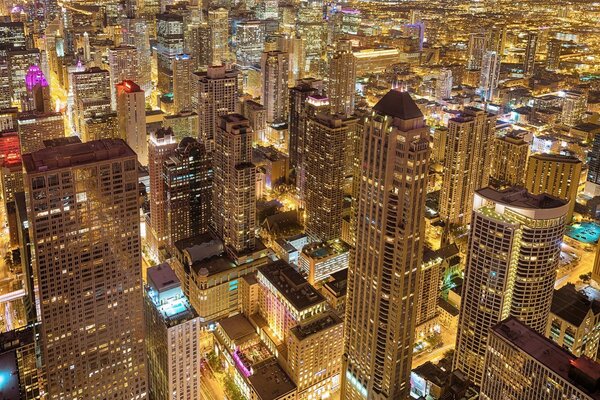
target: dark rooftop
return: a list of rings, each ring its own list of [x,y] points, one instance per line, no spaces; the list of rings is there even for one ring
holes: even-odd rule
[[[346,295],[347,287],[347,282],[348,270],[349,269],[345,268],[330,275],[331,280],[327,281],[324,285],[329,291],[333,293],[338,297]]]
[[[324,297],[311,285],[307,281],[301,274],[283,260],[278,260],[274,262],[258,268],[259,273],[263,275],[297,310],[303,310],[317,304],[325,301]]]
[[[590,310],[596,315],[600,313],[600,301],[588,298],[584,293],[577,291],[574,284],[570,283],[554,291],[551,307],[551,312],[571,324],[578,327],[583,323]]]
[[[491,187],[487,187],[482,189],[477,190],[476,193],[483,197],[495,202],[500,202],[509,206],[530,209],[552,209],[565,206],[567,202],[547,194],[543,194],[535,195],[530,193],[525,189],[517,187],[513,187],[503,190],[497,190]]]
[[[302,340],[314,334],[339,324],[343,324],[341,318],[332,312],[329,312],[321,317],[311,321],[310,323],[302,325],[298,325],[291,329],[291,333],[295,336],[300,340]]]
[[[385,115],[390,116],[404,120],[419,118],[423,118],[423,114],[408,92],[402,92],[398,90],[390,90],[387,94],[383,96],[373,108],[373,110]]]
[[[237,314],[235,316],[223,319],[219,321],[219,324],[227,336],[233,341],[239,341],[254,334],[256,334],[256,330],[253,326],[243,314]]]
[[[264,364],[256,368],[253,374],[248,379],[253,389],[257,393],[259,400],[273,400],[278,399],[296,390],[296,386],[278,363],[274,360],[273,362]]]
[[[584,356],[578,358],[549,339],[544,337],[525,325],[514,317],[510,317],[492,328],[492,332],[518,348],[538,362],[595,400],[600,400],[600,364]]]

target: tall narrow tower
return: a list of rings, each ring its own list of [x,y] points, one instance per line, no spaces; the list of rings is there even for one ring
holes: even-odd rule
[[[424,238],[424,211],[427,181],[429,152],[429,128],[425,124],[423,115],[408,93],[391,90],[376,104],[366,122],[362,146],[360,185],[357,209],[357,243],[349,272],[342,398],[349,400],[360,399],[405,399],[408,395],[414,336],[417,281],[421,263]]]
[[[528,32],[527,37],[527,42],[524,61],[523,64],[523,76],[529,76],[533,75],[537,49],[538,41],[539,36],[537,32]]]
[[[266,109],[267,124],[279,123],[287,121],[288,99],[288,73],[289,57],[288,53],[279,51],[262,52],[261,64],[262,84],[262,102]]]
[[[148,148],[146,130],[145,96],[144,92],[135,82],[126,80],[116,85],[117,97],[117,113],[119,124],[119,129],[121,136],[136,153],[138,156],[138,161],[145,166],[148,164]]]
[[[356,74],[356,62],[352,50],[352,46],[350,40],[342,40],[337,43],[336,49],[333,53],[331,58],[329,72],[329,96],[331,108],[333,113],[342,113],[350,116],[354,111],[355,86]]]

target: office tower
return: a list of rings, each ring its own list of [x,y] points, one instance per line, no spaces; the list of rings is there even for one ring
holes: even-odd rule
[[[580,123],[585,115],[587,108],[587,96],[584,92],[568,91],[564,94],[561,120],[564,125],[570,126],[574,126]]]
[[[191,109],[191,94],[190,89],[192,73],[194,72],[193,65],[194,61],[188,54],[180,54],[175,56],[172,66],[173,74],[173,108],[175,112],[178,112]]]
[[[164,94],[172,92],[172,81],[173,77],[172,62],[177,55],[183,53],[184,48],[184,28],[183,17],[177,14],[163,13],[156,16],[157,30],[157,58],[158,80],[157,87],[160,92]]]
[[[192,57],[194,67],[193,70],[196,71],[210,64],[210,41],[209,43],[210,31],[208,23],[198,16],[193,18],[188,24],[184,36],[184,52]]]
[[[516,318],[508,318],[491,329],[485,364],[485,371],[480,396],[484,400],[506,399],[535,400],[549,400],[572,399],[592,400],[598,398],[598,393],[596,380],[600,371],[600,366],[592,359],[585,357],[577,357],[548,340]]]
[[[262,93],[261,100],[266,109],[267,124],[274,124],[287,122],[287,110],[288,80],[289,56],[287,53],[279,51],[270,51],[262,53],[261,64],[262,88]]]
[[[123,399],[142,398],[147,391],[143,317],[140,234],[136,154],[121,140],[103,140],[47,148],[22,156],[27,178],[26,189],[28,204],[30,232],[33,243],[35,271],[39,287],[42,329],[43,356],[50,399],[85,397],[89,399]],[[52,220],[62,223],[50,223],[48,213],[52,213]]]
[[[467,63],[467,69],[472,70],[477,70],[481,69],[482,65],[483,57],[485,50],[485,35],[477,33],[471,33],[469,36],[468,48]]]
[[[180,142],[183,138],[188,137],[198,138],[198,116],[195,112],[187,111],[183,111],[176,114],[165,116],[162,122],[162,126],[166,129],[171,128],[177,141]]]
[[[554,290],[550,315],[545,332],[545,336],[551,339],[563,348],[577,356],[585,355],[595,360],[598,351],[600,336],[600,301],[598,297],[600,291],[592,286],[588,286],[578,291],[573,283],[568,283],[559,289]]]
[[[132,46],[136,48],[138,63],[138,83],[148,96],[151,92],[152,87],[151,74],[151,63],[143,60],[150,60],[151,56],[150,38],[148,30],[148,22],[142,19],[127,18],[122,20],[122,26],[123,44],[125,45]]]
[[[523,189],[512,188],[502,191],[486,188],[475,192],[463,290],[460,309],[459,326],[453,368],[461,370],[476,385],[480,385],[484,372],[484,360],[489,329],[509,316],[516,317],[538,332],[544,332],[550,311],[551,300],[560,254],[560,247],[565,226],[568,206],[564,201],[545,194],[533,195]]]
[[[576,202],[582,167],[581,161],[577,157],[557,154],[544,154],[540,153],[531,155],[528,160],[525,181],[525,187],[530,192],[534,194],[539,194],[546,193],[569,202],[567,217],[567,222],[571,221]]]
[[[354,111],[354,104],[356,77],[356,64],[352,49],[352,43],[348,40],[342,40],[337,43],[336,48],[330,59],[328,90],[332,113],[340,113],[350,116]]]
[[[156,253],[159,247],[166,243],[168,239],[168,218],[166,210],[166,192],[164,187],[163,170],[163,164],[174,151],[177,147],[178,143],[176,140],[172,129],[161,129],[150,133],[150,138],[148,142],[148,166],[150,181],[150,227],[149,231],[151,240],[151,248]]]
[[[65,133],[63,115],[59,112],[52,112],[43,114],[33,113],[24,113],[19,115],[17,121],[20,144],[21,154],[31,153],[44,148],[43,140],[64,137]]]
[[[237,25],[235,38],[237,63],[243,66],[248,67],[259,65],[264,48],[265,36],[265,24],[261,21],[242,21]]]
[[[117,95],[117,91],[116,86],[125,80],[134,82],[138,82],[140,77],[138,63],[143,62],[147,62],[147,60],[142,60],[138,58],[138,53],[136,47],[125,45],[121,45],[117,47],[113,47],[108,50],[108,55],[110,75],[111,101],[113,105],[113,109],[116,109]]]
[[[487,186],[489,181],[496,117],[482,110],[472,107],[466,107],[460,115],[449,120],[444,159],[444,177],[440,197],[440,216],[449,223],[462,226],[469,223],[471,217],[472,203],[473,196],[476,190]]]
[[[28,70],[25,83],[26,89],[21,99],[21,110],[25,112],[30,111],[45,113],[51,112],[50,87],[42,71],[37,65],[33,65]]]
[[[146,120],[145,97],[144,91],[134,82],[129,80],[124,80],[116,85],[117,98],[116,100],[119,125],[119,129],[121,136],[134,151],[137,155],[141,165],[148,166],[148,149],[146,129]]]
[[[555,71],[559,69],[561,60],[562,50],[563,41],[558,39],[554,38],[548,41],[547,46],[546,70],[551,71]]]
[[[25,49],[27,46],[27,36],[25,32],[25,26],[23,22],[16,22],[2,21],[0,24],[0,46],[5,48],[7,47],[13,49]]]
[[[337,272],[348,268],[349,263],[350,249],[345,243],[338,239],[328,241],[316,242],[305,245],[302,249],[298,258],[298,268],[312,285],[327,279],[333,274]]]
[[[306,119],[303,117],[305,112],[306,101],[309,96],[316,95],[320,92],[322,81],[311,79],[307,79],[298,82],[297,85],[289,89],[289,134],[290,140],[289,149],[290,161],[292,168],[296,169],[300,167],[302,162],[304,143],[305,127]]]
[[[532,76],[534,73],[535,62],[539,35],[537,32],[527,32],[527,41],[524,60],[523,65],[523,75],[527,77]]]
[[[495,52],[501,57],[504,55],[506,42],[506,26],[493,26],[486,31],[486,50]]]
[[[342,398],[351,400],[369,397],[384,399],[399,399],[408,396],[415,323],[416,292],[424,242],[424,225],[423,220],[427,182],[429,151],[429,129],[425,124],[423,115],[408,93],[391,90],[374,106],[365,126],[361,158],[360,184],[356,222],[357,239],[348,277],[348,302],[346,307],[344,366],[342,372]]]
[[[213,221],[217,235],[222,238],[225,245],[236,253],[255,248],[256,211],[256,168],[252,162],[252,141],[253,133],[249,126],[249,121],[240,114],[229,114],[220,117],[215,139],[214,163],[213,204]]]
[[[147,336],[146,341],[147,347],[149,379],[148,384],[150,398],[157,399],[166,399],[195,400],[201,398],[200,390],[200,366],[201,360],[200,341],[201,321],[196,312],[184,294],[179,280],[168,262],[160,265],[151,267],[147,270],[148,284],[145,297],[145,319]]]
[[[163,173],[167,219],[168,241],[171,245],[180,240],[196,236],[207,232],[212,218],[212,191],[213,173],[211,158],[204,145],[194,138],[186,137],[179,144],[177,149],[163,163]]]
[[[32,49],[28,50],[12,50],[7,52],[8,60],[8,68],[10,87],[10,94],[13,103],[19,103],[26,90],[26,75],[30,67],[36,65],[41,65],[40,51],[37,49]]]
[[[497,184],[512,186],[523,186],[525,181],[524,178],[524,171],[526,171],[527,160],[529,155],[529,143],[515,135],[508,134],[504,136],[495,136],[493,143],[493,153],[490,177],[496,180]]]
[[[229,28],[228,11],[224,8],[220,8],[216,9],[212,9],[208,11],[209,39],[209,65],[216,66],[224,64],[228,61],[229,57],[228,40],[229,42]]]
[[[100,115],[94,115],[84,120],[83,123],[81,135],[81,140],[85,142],[94,140],[107,139],[114,139],[123,138],[119,125],[118,113],[114,112],[104,113]]]
[[[349,135],[349,130],[356,129],[356,120],[348,120],[332,115],[319,114],[308,119],[306,126],[306,152],[303,162],[303,168],[306,180],[304,187],[304,195],[306,219],[305,224],[305,232],[313,241],[326,241],[340,238],[344,198],[345,162],[346,141]]]
[[[2,396],[7,399],[37,400],[42,399],[45,392],[43,369],[41,363],[38,363],[39,343],[36,339],[40,332],[41,327],[39,323],[34,323],[18,329],[0,333],[0,362],[2,366]]]
[[[327,30],[328,24],[324,22],[324,18],[322,8],[317,4],[306,2],[301,5],[297,10],[296,27],[296,35],[303,40],[304,66],[304,76],[324,77],[325,68],[326,66],[325,57],[327,41]]]
[[[81,132],[83,121],[93,113],[100,114],[110,112],[111,108],[111,99],[110,76],[110,72],[105,70],[95,67],[72,73],[72,84],[74,108],[74,113],[73,117],[75,124],[75,128],[76,132]]]
[[[266,114],[266,110],[263,105],[251,100],[248,100],[243,103],[243,110],[242,114],[249,120],[250,126],[254,134],[253,143],[259,143],[267,141],[266,135],[267,125]]]
[[[199,120],[199,137],[205,144],[209,145],[209,149],[213,149],[215,134],[217,127],[219,117],[227,114],[236,112],[238,104],[238,75],[236,71],[232,70],[227,70],[225,66],[209,66],[206,72],[195,72],[192,77],[191,94],[192,109],[197,112]]]
[[[479,86],[481,95],[486,101],[491,101],[494,99],[498,85],[500,73],[500,57],[496,52],[486,51],[483,56],[483,60],[481,69],[480,82]]]
[[[446,99],[450,99],[452,95],[453,79],[452,72],[450,69],[442,68],[439,73],[436,80],[435,93],[435,98],[438,102]]]
[[[592,197],[600,195],[600,135],[594,135],[594,138],[592,142],[592,147],[588,154],[588,170],[587,179],[585,184],[585,188],[584,192]]]

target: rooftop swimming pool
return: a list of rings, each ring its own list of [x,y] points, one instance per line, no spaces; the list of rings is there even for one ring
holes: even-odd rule
[[[600,237],[600,227],[597,223],[591,222],[584,222],[580,223],[575,223],[567,227],[566,232],[567,236],[580,242],[589,244],[596,243]]]

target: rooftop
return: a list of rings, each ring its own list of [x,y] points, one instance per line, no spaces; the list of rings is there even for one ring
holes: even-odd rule
[[[492,201],[510,206],[528,209],[552,209],[565,206],[566,202],[553,196],[546,194],[542,194],[536,195],[529,193],[526,189],[514,187],[503,190],[498,190],[488,187],[476,191],[477,194]]]
[[[398,90],[390,90],[387,94],[386,93],[372,109],[384,115],[390,116],[404,120],[419,118],[423,118],[423,114],[408,92],[402,92]]]
[[[299,340],[302,340],[314,334],[342,323],[341,318],[334,313],[330,312],[319,318],[310,322],[310,323],[303,325],[298,325],[291,329],[291,333]]]
[[[600,399],[600,388],[598,384],[600,380],[600,364],[584,356],[578,358],[553,342],[549,339],[542,336],[513,317],[509,317],[491,329],[495,334],[515,346],[571,384],[590,396],[594,400]]]
[[[278,399],[289,393],[296,391],[296,386],[289,377],[274,359],[273,362],[267,363],[257,368],[253,374],[248,379],[253,389],[257,394],[259,399],[264,400],[273,400]]]
[[[263,275],[275,288],[279,292],[298,310],[300,311],[325,301],[324,297],[311,285],[307,281],[301,274],[283,260],[278,260],[274,262],[258,268],[259,273]]]
[[[148,282],[156,291],[161,292],[175,288],[180,286],[180,282],[172,268],[166,263],[158,265],[148,268],[147,273]]]
[[[332,240],[325,242],[316,242],[305,245],[302,250],[302,253],[313,259],[320,259],[333,256],[339,255],[345,253],[349,251],[349,246],[343,242],[339,240]]]
[[[30,173],[41,172],[71,167],[75,167],[101,161],[104,161],[120,157],[136,157],[135,152],[121,139],[104,139],[83,143],[76,143],[58,147],[45,148],[32,153],[23,155],[23,162],[26,172]]]
[[[580,292],[576,290],[574,284],[570,283],[554,291],[551,307],[551,312],[571,324],[578,327],[581,325],[590,311],[595,315],[600,314],[600,301],[588,298],[585,292]]]
[[[235,316],[223,319],[218,322],[220,326],[230,340],[237,342],[243,339],[256,334],[256,330],[254,327],[243,314],[237,314]]]
[[[345,295],[347,290],[348,268],[336,272],[330,275],[330,280],[323,285],[330,291],[340,297]]]
[[[581,161],[576,157],[569,155],[560,154],[542,153],[531,154],[530,158],[536,159],[544,161],[551,161],[564,163],[575,164],[581,164]]]

